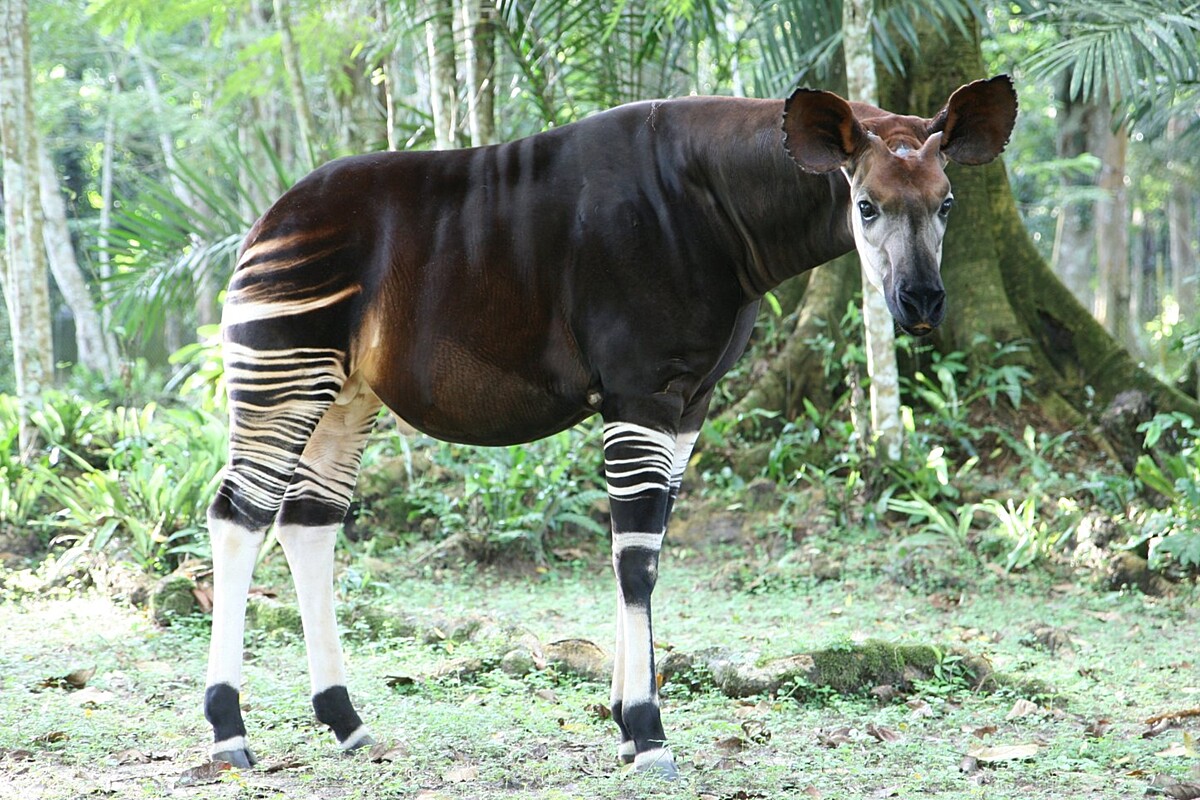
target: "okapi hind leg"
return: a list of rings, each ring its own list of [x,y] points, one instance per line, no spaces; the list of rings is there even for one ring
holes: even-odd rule
[[[350,701],[336,621],[334,590],[334,545],[356,481],[364,446],[382,403],[357,378],[352,375],[335,404],[328,409],[308,443],[287,493],[279,517],[278,536],[292,572],[305,636],[314,711],[318,720],[333,731],[341,748],[347,752],[375,743]]]
[[[246,602],[257,555],[266,531],[275,518],[309,438],[327,408],[333,404],[345,380],[342,351],[307,348],[259,351],[227,340],[224,352],[230,412],[229,464],[207,515],[213,559],[213,617],[204,706],[205,717],[213,727],[212,759],[247,769],[256,762],[247,744],[240,702]]]

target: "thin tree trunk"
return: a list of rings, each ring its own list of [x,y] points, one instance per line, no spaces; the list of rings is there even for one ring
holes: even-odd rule
[[[109,234],[112,224],[113,194],[114,154],[116,139],[116,102],[121,90],[120,80],[113,80],[109,106],[107,110],[102,145],[102,153],[100,169],[100,188],[101,206],[99,210],[97,245],[97,257],[99,276],[103,290],[100,296],[104,297],[108,287],[107,282],[112,276],[111,256],[109,252]],[[106,331],[112,331],[111,303],[101,301],[102,328]],[[119,352],[115,350],[110,354],[114,367],[118,363]]]
[[[396,91],[395,81],[396,61],[394,48],[382,58],[380,67],[382,78],[382,96],[386,120],[385,135],[387,151],[397,151],[396,127],[397,123],[395,95]],[[375,9],[375,17],[377,24],[377,31],[381,36],[386,35],[391,26],[389,4],[387,0],[376,0]]]
[[[1167,203],[1169,247],[1172,281],[1172,293],[1179,308],[1186,314],[1195,314],[1198,290],[1197,284],[1200,279],[1200,261],[1193,238],[1194,201],[1196,196],[1194,178],[1190,179],[1183,169],[1184,156],[1181,152],[1181,157],[1168,163],[1169,177],[1172,187]],[[1174,142],[1186,127],[1186,119],[1181,116],[1172,118],[1168,126],[1168,142]]]
[[[429,16],[425,24],[426,42],[429,63],[430,99],[436,145],[437,149],[449,149],[455,147],[455,132],[457,128],[456,73],[455,40],[453,26],[453,0],[429,0],[427,7]]]
[[[1130,302],[1129,271],[1128,210],[1127,189],[1125,185],[1128,136],[1124,125],[1114,132],[1111,126],[1111,117],[1099,116],[1093,130],[1096,154],[1101,158],[1102,165],[1097,184],[1103,195],[1096,203],[1095,214],[1097,262],[1101,291],[1097,292],[1096,317],[1118,341],[1128,344],[1134,340],[1129,311]]]
[[[1092,185],[1094,177],[1072,172],[1063,175],[1059,183],[1065,200],[1058,210],[1059,215],[1051,263],[1051,267],[1076,298],[1087,308],[1093,307],[1095,299],[1093,284],[1094,271],[1092,257],[1095,241],[1091,223],[1091,204],[1075,197],[1083,187]],[[1056,146],[1059,159],[1074,159],[1088,152],[1093,120],[1100,112],[1095,104],[1071,99],[1069,92],[1069,74],[1063,78],[1059,89]]]
[[[891,461],[900,459],[903,434],[900,411],[899,378],[895,352],[894,323],[883,297],[867,280],[865,264],[859,263],[862,274],[864,335],[870,388],[869,393],[871,440],[875,441],[877,455]],[[843,0],[843,45],[847,70],[848,100],[878,104],[878,88],[874,62],[871,28],[875,0]]]
[[[0,271],[11,330],[17,394],[20,419],[19,444],[22,454],[28,457],[36,443],[36,430],[29,418],[43,391],[52,383],[54,369],[47,266],[42,233],[42,212],[39,200],[37,144],[33,104],[27,0],[0,0],[0,27],[6,34],[0,38],[0,153],[2,157],[5,234],[5,263]]]
[[[76,258],[67,222],[64,202],[59,190],[58,179],[51,158],[45,147],[38,145],[41,208],[44,216],[43,236],[51,273],[74,318],[78,358],[83,366],[107,378],[112,376],[115,368],[115,342],[104,328],[99,311]]]
[[[495,93],[494,78],[495,50],[495,21],[496,9],[493,0],[463,0],[463,15],[465,62],[468,106],[468,122],[472,146],[491,144],[496,141],[494,104]]]
[[[302,158],[309,167],[315,166],[317,153],[314,148],[312,116],[304,86],[298,51],[290,25],[288,0],[273,0],[275,21],[281,36],[281,46],[284,67],[295,113]]]

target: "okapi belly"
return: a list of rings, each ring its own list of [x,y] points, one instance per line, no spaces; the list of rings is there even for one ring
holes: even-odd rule
[[[479,351],[447,338],[438,342],[429,359],[410,358],[388,364],[390,369],[364,369],[364,375],[374,391],[389,409],[409,425],[436,438],[467,444],[496,446],[523,443],[548,436],[572,426],[596,412],[586,404],[588,385],[581,369],[573,381],[551,373],[507,368],[483,356]]]

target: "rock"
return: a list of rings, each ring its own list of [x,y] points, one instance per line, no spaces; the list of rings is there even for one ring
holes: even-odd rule
[[[1119,392],[1101,415],[1100,424],[1106,438],[1112,445],[1126,470],[1132,474],[1139,456],[1143,453],[1143,434],[1137,430],[1141,424],[1150,420],[1157,411],[1149,394],[1136,389]]]
[[[301,618],[298,608],[294,603],[284,602],[264,596],[250,596],[247,606],[247,622],[250,627],[270,633],[285,633],[301,635],[303,631]]]
[[[1150,569],[1147,560],[1129,551],[1122,551],[1115,554],[1108,563],[1104,581],[1107,588],[1117,590],[1128,587],[1135,587],[1147,595],[1156,596],[1167,593],[1171,587],[1170,581]]]
[[[500,669],[507,674],[518,677],[531,673],[535,668],[535,660],[532,652],[524,647],[516,647],[505,653],[500,662]]]
[[[150,593],[149,601],[152,618],[159,625],[170,625],[175,618],[190,615],[199,608],[194,594],[195,582],[188,576],[176,573],[167,576],[156,583]]]
[[[452,678],[461,681],[469,680],[485,670],[485,663],[480,658],[458,658],[445,663],[438,667],[431,676],[435,679],[443,679]]]
[[[594,681],[605,681],[610,678],[612,670],[612,658],[604,649],[590,641],[582,639],[566,639],[547,644],[542,647],[542,655],[548,664],[552,664],[566,671]]]

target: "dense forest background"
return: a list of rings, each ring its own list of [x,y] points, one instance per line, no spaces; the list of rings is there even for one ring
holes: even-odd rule
[[[25,796],[623,798],[662,792],[637,776],[614,777],[606,661],[614,630],[608,512],[596,419],[528,446],[474,449],[403,433],[381,416],[338,547],[335,583],[354,696],[381,744],[353,758],[332,757],[305,696],[302,636],[286,566],[271,538],[261,550],[250,600],[243,699],[263,765],[245,772],[212,765],[200,709],[212,592],[205,514],[226,458],[226,415],[217,329],[223,290],[248,227],[285,188],[325,160],[362,151],[477,146],[533,134],[626,101],[701,93],[783,98],[799,83],[931,117],[960,84],[1008,72],[1020,96],[1020,119],[1002,161],[949,171],[956,193],[942,260],[950,311],[938,333],[881,344],[853,262],[843,258],[783,284],[765,298],[749,351],[721,385],[684,480],[655,597],[661,692],[681,776],[672,795],[699,797],[1199,798],[1196,632],[1200,619],[1200,3],[1192,0],[454,0],[0,0],[0,168],[3,172],[0,346],[0,786]],[[879,351],[895,352],[895,372],[879,370]]]
[[[167,572],[189,554],[203,554],[203,508],[223,458],[220,360],[213,343],[222,290],[240,242],[252,222],[294,180],[330,157],[383,149],[475,146],[536,133],[633,99],[695,93],[781,97],[798,83],[846,91],[850,49],[867,47],[880,77],[878,95],[895,110],[932,115],[951,89],[982,74],[1014,75],[1022,111],[1004,162],[975,177],[946,246],[951,294],[959,299],[945,332],[929,342],[899,344],[905,427],[915,438],[899,466],[909,477],[869,487],[866,496],[884,511],[888,497],[951,492],[943,475],[973,468],[998,438],[1031,452],[1073,434],[1111,464],[1121,463],[1129,492],[1159,491],[1146,508],[1186,498],[1194,465],[1144,453],[1166,433],[1176,455],[1193,453],[1200,319],[1197,309],[1200,94],[1196,94],[1200,12],[1193,2],[890,0],[876,3],[313,0],[71,3],[5,0],[7,31],[1,74],[6,246],[3,274],[8,328],[0,353],[4,470],[0,523],[78,552],[134,547],[137,562]],[[851,271],[819,271],[781,287],[768,298],[751,354],[728,380],[707,428],[697,472],[732,491],[768,471],[780,484],[810,479],[814,468],[851,480],[874,458],[859,398],[870,377],[854,332],[861,323]],[[574,445],[558,444],[564,483],[583,482],[574,500],[534,502],[513,464],[554,461],[543,451],[504,451],[423,501],[407,444],[408,499],[367,502],[366,517],[398,502],[401,522],[439,518],[437,531],[527,541],[539,560],[549,532],[580,526],[602,530],[590,505],[594,488],[574,467]],[[1130,526],[1144,551],[1147,542],[1173,541],[1185,567],[1200,564],[1198,538],[1183,528]],[[843,14],[854,9],[869,21],[865,40],[844,36]],[[457,450],[431,444],[433,461],[456,462]],[[948,424],[953,445],[928,420]],[[1108,513],[1129,515],[1124,497]]]

